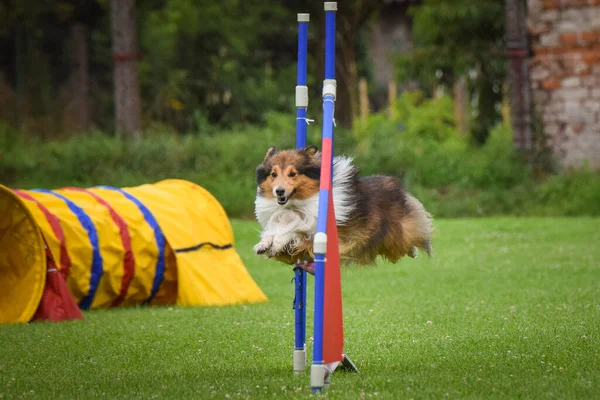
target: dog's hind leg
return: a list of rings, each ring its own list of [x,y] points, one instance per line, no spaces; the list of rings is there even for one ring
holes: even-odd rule
[[[427,212],[419,201],[411,195],[407,195],[407,202],[408,214],[403,220],[403,238],[406,244],[410,246],[407,253],[410,257],[415,258],[418,252],[417,248],[420,248],[430,256],[432,255],[432,247],[431,238],[433,229],[432,222],[432,216]]]
[[[416,258],[418,255],[418,250],[416,246],[412,246],[409,251],[408,254],[408,256],[412,258]]]
[[[427,240],[424,243],[421,248],[425,250],[429,256],[433,256],[433,249],[431,239]]]

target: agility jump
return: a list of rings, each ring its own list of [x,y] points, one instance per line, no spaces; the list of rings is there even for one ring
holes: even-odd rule
[[[307,272],[315,276],[314,335],[313,359],[311,369],[311,385],[316,392],[326,386],[333,371],[341,365],[356,371],[355,367],[343,354],[343,330],[340,259],[359,265],[373,265],[378,255],[395,264],[404,256],[416,257],[419,248],[430,254],[431,246],[432,218],[419,201],[404,189],[398,177],[377,175],[360,177],[351,157],[334,156],[335,105],[336,97],[335,63],[335,31],[337,2],[325,2],[325,75],[323,83],[323,115],[321,152],[316,146],[306,145],[308,90],[306,85],[308,14],[298,14],[298,71],[296,91],[296,149],[279,151],[272,145],[256,170],[257,189],[255,212],[258,222],[262,225],[261,240],[254,248],[254,253],[295,266],[295,326],[294,371],[300,372],[306,369],[306,307]]]
[[[295,278],[295,297],[294,301],[295,323],[294,372],[299,373],[306,369],[306,307],[307,273],[315,276],[313,355],[310,383],[313,391],[320,391],[329,383],[330,375],[341,362],[346,366],[358,372],[348,358],[343,353],[343,330],[340,262],[335,214],[332,191],[334,139],[334,115],[336,94],[335,63],[336,2],[324,2],[326,18],[325,63],[325,79],[323,83],[323,109],[321,169],[317,227],[314,243],[314,262],[300,261],[294,266]],[[309,14],[298,14],[298,61],[296,95],[296,148],[300,149],[306,147],[307,126],[310,121],[307,117],[308,98],[307,77],[307,50]]]

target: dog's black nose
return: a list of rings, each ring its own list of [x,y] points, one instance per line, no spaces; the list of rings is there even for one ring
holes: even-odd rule
[[[281,187],[277,187],[275,190],[277,196],[279,197],[283,197],[285,194],[285,189]]]

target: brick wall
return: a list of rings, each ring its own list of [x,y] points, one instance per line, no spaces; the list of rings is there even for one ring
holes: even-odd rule
[[[587,161],[592,168],[600,169],[600,0],[527,0],[528,8],[528,18],[527,25],[531,40],[533,55],[529,65],[529,72],[535,116],[542,126],[546,144],[565,167],[579,166]]]

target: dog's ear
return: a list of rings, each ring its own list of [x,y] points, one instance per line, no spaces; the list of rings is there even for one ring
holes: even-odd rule
[[[300,152],[302,152],[308,156],[310,158],[314,157],[314,156],[318,151],[318,147],[311,145],[310,145],[301,149]]]
[[[276,147],[273,146],[269,148],[265,156],[263,161],[265,161],[269,158],[273,156],[276,152]]]
[[[256,181],[257,185],[261,184],[266,180],[268,176],[268,171],[262,164],[257,167],[255,171]]]

